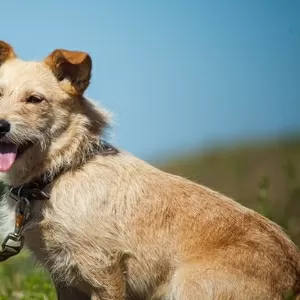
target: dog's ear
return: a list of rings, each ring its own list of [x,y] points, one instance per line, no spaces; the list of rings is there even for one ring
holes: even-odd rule
[[[0,66],[6,61],[10,59],[16,58],[16,56],[14,51],[12,47],[7,43],[3,41],[0,41]]]
[[[88,53],[77,51],[72,51],[61,49],[57,49],[50,54],[44,61],[47,66],[51,69],[53,73],[56,77],[61,83],[62,88],[68,93],[74,95],[82,95],[88,86],[91,78],[92,62],[90,55]]]

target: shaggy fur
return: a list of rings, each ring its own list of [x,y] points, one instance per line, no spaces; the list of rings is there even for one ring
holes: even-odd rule
[[[278,226],[255,212],[216,192],[183,178],[166,173],[123,151],[118,154],[105,156],[99,155],[88,160],[88,154],[107,125],[107,115],[83,96],[91,76],[92,61],[87,53],[63,50],[55,50],[43,62],[26,62],[17,58],[11,46],[0,41],[0,118],[10,122],[11,130],[0,142],[13,143],[19,146],[30,145],[23,154],[19,156],[10,169],[1,175],[1,180],[10,185],[17,186],[41,177],[54,178],[52,182],[46,189],[51,195],[50,200],[32,202],[31,217],[24,231],[26,244],[37,260],[49,270],[55,283],[59,300],[88,300],[93,294],[93,299],[112,300],[162,299],[166,300],[221,299],[253,299],[280,300],[289,292],[300,293],[300,256],[295,246]],[[3,236],[13,230],[15,202],[6,195],[0,205],[0,229]],[[32,101],[32,97],[36,97],[42,101]]]

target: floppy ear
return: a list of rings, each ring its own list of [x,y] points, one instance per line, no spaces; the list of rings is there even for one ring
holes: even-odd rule
[[[0,66],[7,60],[11,59],[16,58],[16,56],[13,49],[10,45],[3,41],[0,41]]]
[[[92,62],[90,55],[88,53],[77,51],[72,51],[61,49],[57,49],[50,54],[44,61],[47,66],[51,69],[53,73],[56,77],[61,83],[62,88],[68,93],[74,95],[82,95],[88,86],[91,78]]]

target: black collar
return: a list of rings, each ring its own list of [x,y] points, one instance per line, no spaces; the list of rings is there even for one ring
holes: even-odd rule
[[[9,186],[10,195],[14,200],[18,201],[21,197],[25,197],[28,201],[37,200],[46,200],[50,198],[49,194],[42,190],[52,182],[54,178],[44,180],[43,178],[47,178],[47,176],[42,176],[38,179],[23,185],[15,187]],[[91,158],[98,154],[105,156],[118,154],[120,151],[108,143],[102,140],[100,140],[98,144],[95,145],[93,150],[88,154],[88,158]],[[55,179],[56,178],[67,170],[63,169],[55,175]]]

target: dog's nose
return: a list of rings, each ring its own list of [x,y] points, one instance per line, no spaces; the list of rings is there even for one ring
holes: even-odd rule
[[[1,119],[0,122],[0,137],[3,136],[10,131],[10,123],[8,121]]]

